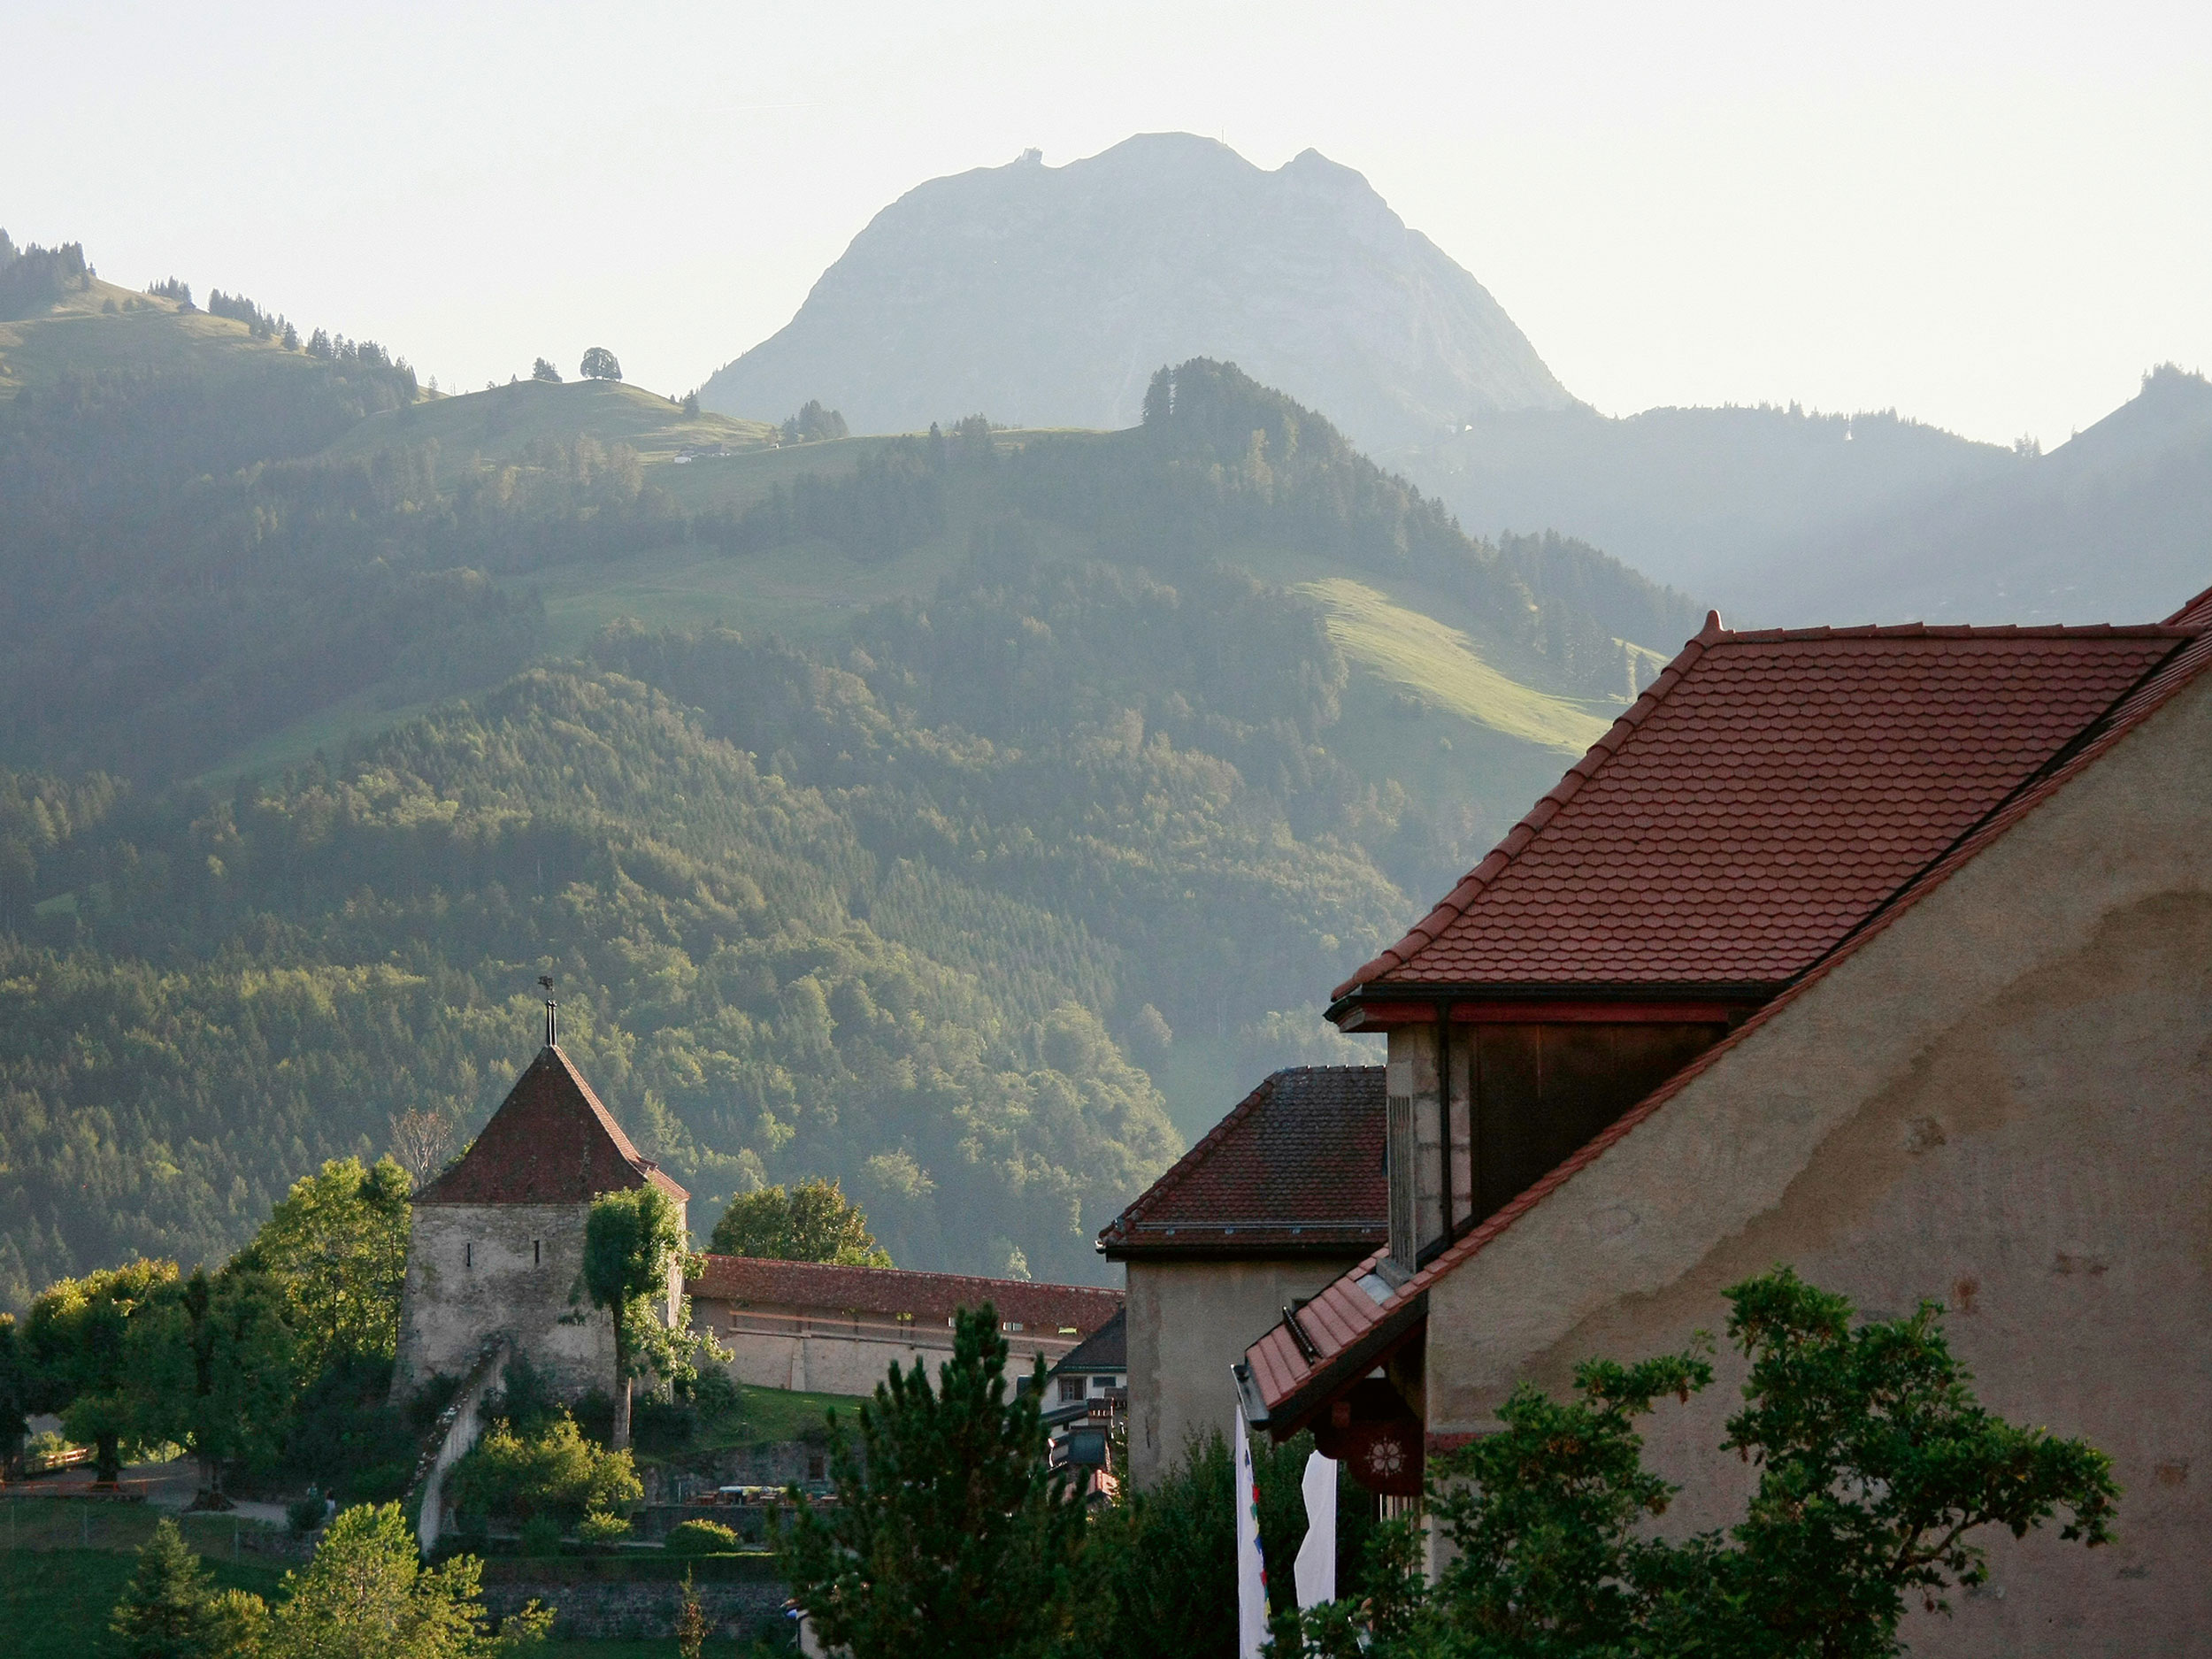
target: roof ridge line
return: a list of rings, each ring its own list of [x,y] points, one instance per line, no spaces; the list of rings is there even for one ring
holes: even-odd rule
[[[1425,1292],[1446,1273],[1479,1252],[1517,1220],[1605,1153],[1802,996],[2011,827],[2150,718],[2212,666],[2212,628],[2194,634],[2192,643],[2166,657],[2099,719],[2108,723],[2067,757],[2020,790],[1949,849],[1902,893],[1741,1024],[1667,1079],[1582,1147],[1420,1268],[1393,1294],[1392,1302],[1417,1286]]]
[[[1264,1097],[1271,1095],[1282,1069],[1267,1075],[1140,1195],[1130,1202],[1098,1235],[1101,1241],[1141,1220],[1159,1201],[1180,1185],[1202,1160],[1202,1156],[1254,1111],[1257,1110]]]
[[[1632,735],[1658,708],[1712,646],[1738,638],[1723,628],[1717,611],[1709,611],[1706,623],[1648,686],[1471,871],[1397,941],[1358,969],[1330,993],[1333,1004],[1387,972],[1408,964],[1466,910]]]
[[[2212,588],[2208,588],[2186,602],[2170,616],[2165,618],[2165,626],[2197,628],[2212,625]],[[2201,623],[2191,621],[2193,614],[2201,611],[2204,615]]]

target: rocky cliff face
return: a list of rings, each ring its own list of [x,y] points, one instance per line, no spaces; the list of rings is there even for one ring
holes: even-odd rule
[[[1005,424],[1118,426],[1135,423],[1148,379],[1160,365],[1202,355],[1227,360],[1321,411],[1368,446],[1416,442],[1475,414],[1524,408],[1565,408],[1573,402],[1483,286],[1397,216],[1361,175],[1310,150],[1270,173],[1217,142],[1181,134],[1137,136],[1089,159],[1048,168],[1037,156],[923,184],[883,211],[824,274],[790,325],[713,375],[702,401],[714,410],[777,418],[814,397],[841,410],[856,431],[909,430],[979,411]]]

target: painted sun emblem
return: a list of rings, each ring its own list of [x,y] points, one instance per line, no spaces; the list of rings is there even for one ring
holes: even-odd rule
[[[1394,1440],[1381,1440],[1373,1444],[1370,1450],[1368,1462],[1371,1471],[1378,1475],[1394,1476],[1402,1471],[1405,1460],[1403,1448]]]

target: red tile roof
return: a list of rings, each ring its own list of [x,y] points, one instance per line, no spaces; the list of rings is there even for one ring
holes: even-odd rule
[[[415,1196],[415,1204],[575,1203],[650,1182],[680,1202],[688,1193],[639,1152],[560,1048],[549,1045],[539,1053],[461,1160]]]
[[[1386,1239],[1387,1194],[1384,1172],[1386,1067],[1296,1068],[1271,1074],[1100,1234],[1099,1248],[1112,1259],[1170,1256],[1248,1256],[1317,1252],[1359,1253]]]
[[[1909,908],[2085,770],[2212,664],[2212,588],[2175,612],[2160,631],[2176,635],[2179,646],[2078,733],[2063,755],[1939,856],[1863,927],[1716,1046],[1709,1049],[1540,1179],[1394,1287],[1373,1276],[1386,1252],[1378,1251],[1335,1281],[1298,1312],[1302,1329],[1317,1353],[1310,1356],[1286,1326],[1278,1325],[1248,1349],[1245,1361],[1257,1406],[1286,1432],[1347,1374],[1356,1375],[1404,1332],[1425,1317],[1428,1288],[1489,1244],[1618,1142],[1769,1021],[1781,1017],[1833,967],[1882,933]]]
[[[2167,624],[2125,627],[1970,628],[1921,626],[1728,633],[1715,616],[1632,707],[1429,916],[1334,992],[1436,987],[1639,986],[1777,987],[1802,973],[2027,782],[2194,633],[2179,616]]]
[[[910,1316],[939,1325],[960,1310],[992,1302],[1002,1321],[1021,1323],[1027,1333],[1054,1335],[1068,1328],[1087,1336],[1108,1324],[1123,1308],[1123,1293],[1112,1289],[884,1269],[708,1254],[703,1274],[686,1281],[690,1297],[739,1305]]]

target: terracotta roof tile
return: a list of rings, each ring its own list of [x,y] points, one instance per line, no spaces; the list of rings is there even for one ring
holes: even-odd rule
[[[1099,1248],[1111,1257],[1168,1255],[1261,1255],[1317,1251],[1343,1254],[1369,1248],[1386,1238],[1387,1196],[1383,1171],[1386,1069],[1371,1067],[1296,1068],[1271,1074],[1101,1233]]]
[[[1665,1106],[1675,1096],[1772,1019],[1783,1017],[1834,967],[1892,925],[1900,916],[2096,761],[2187,685],[2212,668],[2212,588],[2179,610],[2157,633],[2168,644],[2156,665],[2078,730],[2055,759],[1880,904],[1867,922],[1734,1032],[1694,1060],[1584,1146],[1377,1302],[1360,1286],[1384,1255],[1379,1251],[1344,1274],[1300,1312],[1302,1325],[1322,1352],[1309,1361],[1287,1329],[1279,1324],[1248,1348],[1245,1358],[1256,1392],[1271,1416],[1289,1409],[1291,1423],[1348,1365],[1356,1367],[1393,1326],[1422,1317],[1429,1287],[1488,1245]],[[2050,636],[2057,630],[2018,630],[2018,634]],[[2144,630],[2111,630],[2112,634],[2141,636]]]
[[[689,1194],[639,1151],[560,1048],[549,1045],[540,1052],[460,1161],[414,1196],[416,1205],[503,1203],[574,1203],[650,1182],[680,1202]]]
[[[1632,708],[1439,906],[1336,991],[1454,985],[1779,985],[1801,973],[2065,749],[2194,632],[2183,613],[2169,624],[2130,627],[1985,628],[1916,626],[1729,633],[1714,618]]]
[[[885,1269],[708,1254],[703,1274],[687,1280],[687,1295],[757,1307],[805,1308],[912,1317],[939,1325],[960,1310],[992,1302],[1002,1321],[1021,1322],[1029,1331],[1049,1335],[1069,1328],[1088,1336],[1117,1317],[1123,1304],[1122,1292],[1113,1289]]]

